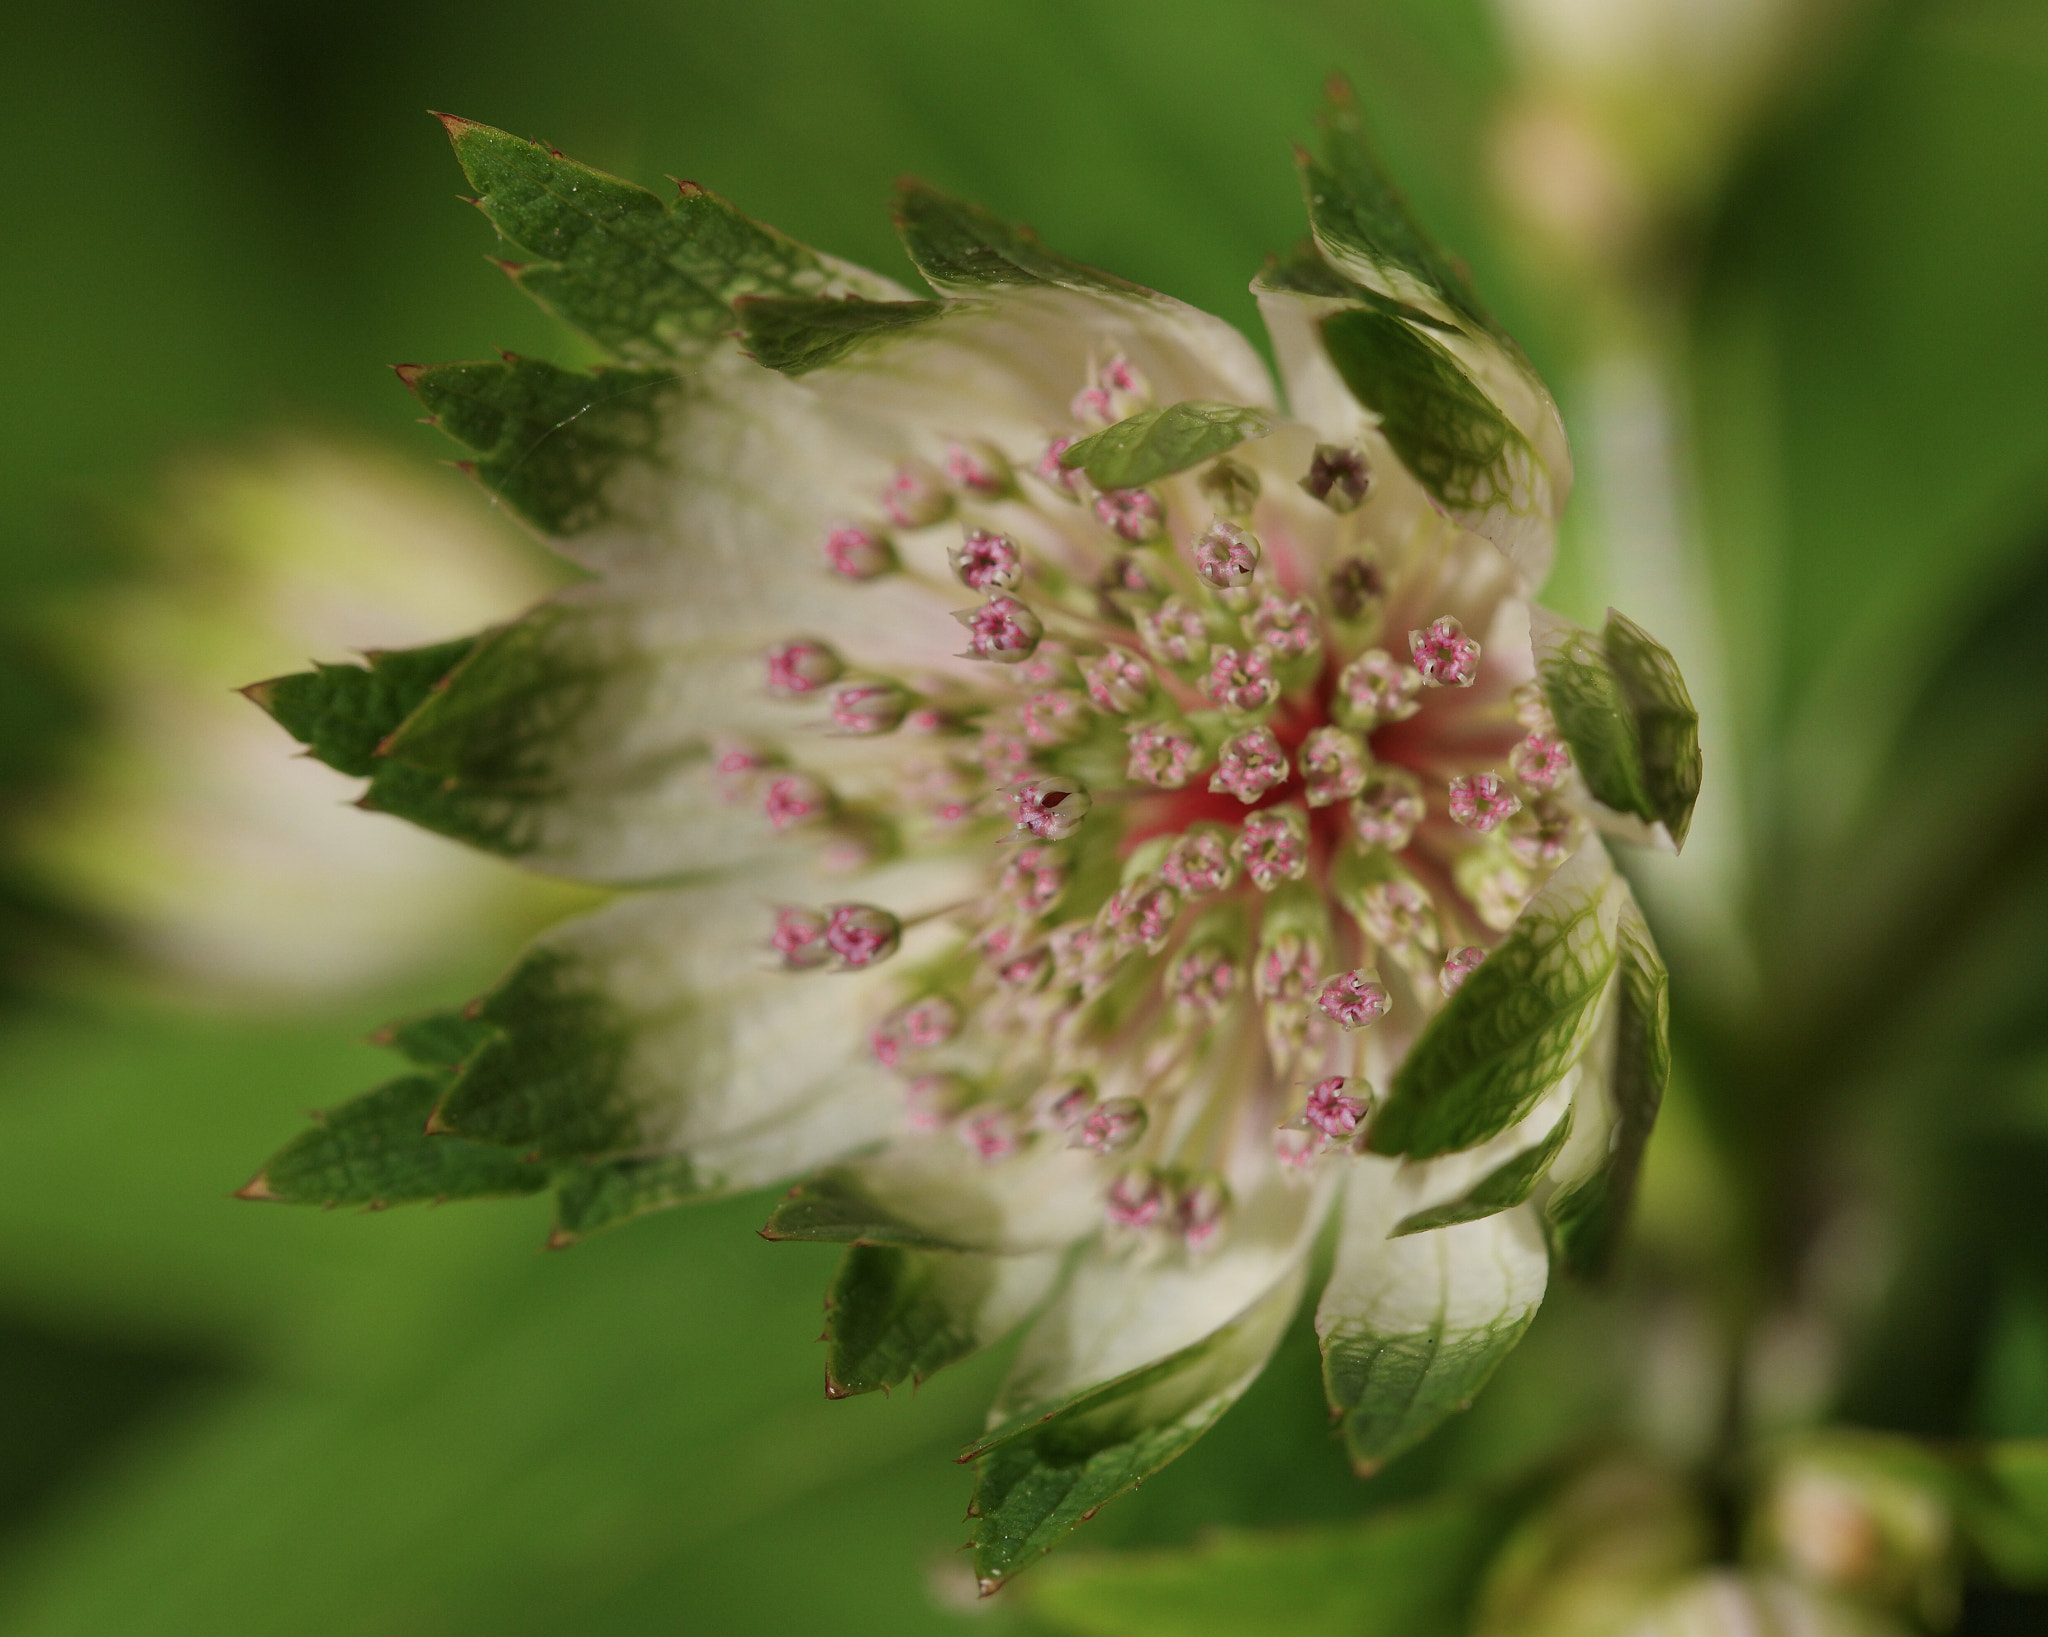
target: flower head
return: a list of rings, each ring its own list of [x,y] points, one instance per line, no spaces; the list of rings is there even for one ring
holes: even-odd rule
[[[587,454],[522,471],[506,496],[598,577],[393,693],[365,765],[394,767],[384,805],[545,868],[635,890],[553,935],[474,1014],[488,1040],[442,1093],[432,1127],[553,1165],[567,1238],[633,1208],[796,1177],[767,1235],[849,1243],[830,1328],[835,1393],[894,1385],[911,1357],[860,1345],[909,1279],[963,1352],[1033,1315],[989,1437],[1012,1487],[984,1494],[979,1572],[994,1584],[1054,1537],[1001,1499],[1037,1461],[1059,1461],[1078,1511],[1170,1459],[1255,1376],[1299,1301],[1325,1220],[1344,1217],[1317,1323],[1351,1454],[1369,1468],[1425,1434],[1429,1417],[1389,1410],[1368,1360],[1405,1311],[1458,1314],[1437,1352],[1477,1371],[1520,1332],[1558,1256],[1597,1261],[1636,1165],[1612,1143],[1611,1073],[1654,1086],[1661,1064],[1662,968],[1595,826],[1682,837],[1697,767],[1673,753],[1690,708],[1663,651],[1626,621],[1585,633],[1533,607],[1571,472],[1551,399],[1416,227],[1367,243],[1394,195],[1350,196],[1372,163],[1342,101],[1309,187],[1315,242],[1256,289],[1303,420],[1287,421],[1260,358],[1228,325],[1055,255],[1022,230],[910,184],[897,211],[932,301],[788,243],[699,189],[665,205],[520,140],[458,122],[456,145],[502,231],[544,253],[609,202],[688,246],[694,274],[628,313],[577,264],[550,274],[550,303],[630,361],[603,383],[519,361],[409,377],[430,408],[495,393],[585,416]],[[1475,1075],[1446,1041],[1498,1034],[1497,1007],[1548,1045]],[[1511,1201],[1487,1180],[1571,1118],[1595,1137],[1559,1149]],[[815,542],[879,506],[903,573],[853,541],[821,571]],[[1536,683],[1574,776],[1529,749],[1515,691]],[[1149,1383],[1127,1419],[1072,1410],[1138,1370]],[[1653,721],[1658,753],[1617,760],[1609,747]],[[773,813],[728,794],[787,780]],[[1095,1438],[1127,1453],[1076,1464]]]

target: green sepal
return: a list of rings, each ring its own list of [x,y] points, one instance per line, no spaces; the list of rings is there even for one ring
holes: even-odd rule
[[[1570,1107],[1543,1141],[1503,1162],[1458,1199],[1405,1216],[1391,1231],[1390,1237],[1398,1237],[1484,1218],[1524,1202],[1548,1172],[1568,1139],[1573,1123],[1573,1111]]]
[[[1366,134],[1351,85],[1340,77],[1330,80],[1325,108],[1318,121],[1322,142],[1320,156],[1298,151],[1297,158],[1315,237],[1336,252],[1361,258],[1397,287],[1404,282],[1416,285],[1483,331],[1496,330],[1455,263],[1418,224],[1400,192],[1379,163]]]
[[[1274,416],[1258,408],[1191,400],[1145,410],[1073,444],[1059,456],[1062,468],[1081,468],[1099,489],[1120,489],[1137,487],[1194,467],[1244,442],[1267,436],[1277,423]]]
[[[959,1459],[979,1461],[972,1508],[975,1572],[983,1594],[991,1593],[1022,1567],[1050,1550],[1109,1501],[1155,1474],[1198,1440],[1235,1402],[1264,1364],[1299,1299],[1300,1279],[1285,1279],[1236,1318],[1201,1340],[1151,1364],[1010,1418],[968,1448]]]
[[[736,303],[742,345],[758,363],[794,377],[834,363],[869,344],[936,321],[946,311],[944,302],[930,300],[874,301],[861,298],[747,297]]]
[[[433,1112],[431,1127],[549,1160],[622,1153],[638,1145],[638,1114],[620,1089],[627,1048],[626,1033],[602,997],[575,983],[573,962],[554,950],[540,949],[528,954],[508,977],[473,1006],[471,1014],[497,1031],[465,1064]]]
[[[551,1180],[545,1167],[526,1163],[500,1147],[427,1132],[429,1118],[448,1081],[445,1074],[422,1073],[396,1079],[316,1117],[319,1123],[284,1146],[240,1193],[245,1198],[327,1206],[350,1204],[381,1206],[459,1198],[521,1195],[540,1191]]]
[[[1454,1493],[1413,1504],[1378,1509],[1356,1520],[1271,1531],[1222,1533],[1189,1548],[1101,1554],[1056,1565],[1031,1589],[1031,1615],[1077,1637],[1121,1637],[1140,1631],[1187,1637],[1271,1637],[1277,1633],[1340,1637],[1462,1637],[1486,1570],[1527,1499],[1512,1491]]]
[[[390,1048],[421,1068],[453,1070],[499,1032],[496,1026],[472,1015],[466,1007],[423,1013],[385,1026],[370,1037],[373,1044]]]
[[[852,1166],[832,1166],[819,1171],[791,1188],[760,1231],[763,1238],[948,1251],[971,1249],[931,1233],[903,1218],[871,1195]]]
[[[1367,1142],[1373,1152],[1421,1159],[1478,1145],[1512,1126],[1563,1076],[1585,1047],[1599,1001],[1616,967],[1616,941],[1608,924],[1611,877],[1588,884],[1599,844],[1593,843],[1551,879],[1507,934],[1426,1026],[1392,1080],[1387,1101],[1374,1115]]]
[[[948,196],[912,178],[899,185],[894,214],[901,241],[911,261],[934,288],[947,292],[967,294],[1008,286],[1051,286],[1145,296],[1150,294],[1139,286],[1047,250],[1030,228],[1009,225],[983,208]]]
[[[247,686],[242,692],[274,719],[315,758],[345,774],[364,778],[375,773],[380,746],[470,653],[477,639],[465,638],[418,648],[366,652],[363,665],[316,663],[313,671],[274,678]]]
[[[826,1298],[827,1392],[836,1398],[892,1388],[907,1380],[918,1385],[944,1367],[972,1355],[1008,1332],[1051,1291],[1061,1260],[1056,1254],[998,1257],[875,1245],[854,1245],[844,1255]]]
[[[1537,458],[1524,436],[1443,345],[1401,319],[1378,309],[1359,305],[1330,315],[1319,325],[1326,353],[1353,398],[1380,417],[1380,430],[1410,473],[1441,503],[1454,511],[1474,512],[1514,500],[1514,468],[1533,469]]]
[[[1619,977],[1613,1063],[1609,1087],[1614,1122],[1606,1154],[1595,1171],[1583,1181],[1555,1196],[1545,1209],[1553,1246],[1564,1268],[1576,1275],[1595,1278],[1607,1269],[1627,1221],[1643,1159],[1669,1079],[1671,1064],[1669,1033],[1669,976],[1632,901],[1625,909],[1617,929]]]
[[[668,369],[619,367],[578,373],[536,360],[510,356],[503,361],[399,366],[398,373],[439,427],[478,456],[463,467],[542,533],[568,537],[595,527],[613,516],[606,492],[613,476],[624,464],[656,461],[665,414],[682,378]]]
[[[649,190],[578,163],[545,146],[474,122],[442,116],[457,157],[478,196],[476,204],[507,240],[548,261],[506,269],[522,287],[552,313],[619,357],[642,360],[687,358],[700,353],[732,329],[731,303],[739,296],[758,293],[815,295],[827,288],[831,273],[817,255],[693,183],[680,183],[676,197],[665,200]]]
[[[1663,825],[1676,848],[1683,845],[1702,780],[1697,714],[1673,657],[1640,627],[1611,608],[1599,638],[1544,610],[1534,620],[1538,677],[1552,713],[1591,794],[1609,809]]]
[[[560,1167],[556,1174],[555,1223],[548,1242],[549,1248],[564,1248],[593,1233],[712,1196],[722,1191],[715,1183],[707,1183],[687,1154],[612,1159]]]

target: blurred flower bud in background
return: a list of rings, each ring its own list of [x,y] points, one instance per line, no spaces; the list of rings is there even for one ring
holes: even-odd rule
[[[298,437],[244,453],[199,453],[171,470],[136,535],[134,573],[69,610],[59,628],[99,705],[100,730],[70,787],[29,826],[26,854],[48,882],[98,916],[161,976],[213,998],[258,1003],[307,1001],[431,968],[498,932],[514,934],[542,907],[559,912],[559,892],[407,825],[351,811],[356,785],[319,762],[281,752],[273,724],[234,690],[249,678],[300,669],[308,654],[414,644],[455,622],[486,623],[515,615],[552,583],[538,553],[451,480],[361,448]]]

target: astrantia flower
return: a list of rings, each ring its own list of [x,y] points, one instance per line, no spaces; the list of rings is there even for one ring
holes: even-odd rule
[[[282,1154],[252,1188],[266,1198],[416,1197],[554,1187],[561,1242],[644,1211],[796,1176],[765,1233],[851,1246],[830,1294],[828,1390],[845,1395],[921,1378],[1023,1325],[1017,1359],[978,1444],[977,1569],[990,1586],[1196,1439],[1257,1375],[1298,1303],[1325,1228],[1338,1248],[1318,1312],[1331,1399],[1361,1470],[1404,1450],[1480,1386],[1541,1300],[1551,1256],[1595,1261],[1618,1225],[1664,1076],[1662,970],[1598,830],[1682,833],[1698,773],[1690,707],[1663,651],[1617,615],[1598,636],[1531,609],[1570,473],[1551,399],[1378,177],[1342,101],[1307,176],[1314,240],[1256,284],[1283,368],[1286,409],[1253,349],[1223,322],[1049,252],[1030,234],[912,184],[897,201],[904,242],[935,300],[798,247],[690,185],[668,202],[492,130],[450,127],[483,209],[510,240],[557,258],[514,270],[523,285],[627,363],[585,376],[520,359],[405,372],[429,411],[476,452],[475,474],[596,577],[512,625],[424,657],[279,681],[267,696],[299,737],[370,736],[379,756],[372,804],[548,869],[635,890],[553,936],[470,1010],[396,1031],[423,1069]],[[1535,733],[1570,754],[1515,753]],[[329,1163],[346,1125],[353,1170]]]

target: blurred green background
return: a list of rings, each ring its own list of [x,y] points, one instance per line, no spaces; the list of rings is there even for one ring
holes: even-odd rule
[[[570,359],[574,347],[499,276],[429,107],[502,125],[644,182],[689,175],[811,244],[905,275],[885,214],[890,179],[909,171],[1037,226],[1052,244],[1256,327],[1246,279],[1303,229],[1290,158],[1329,71],[1351,75],[1393,170],[1560,392],[1581,455],[1582,487],[1556,597],[1579,614],[1612,597],[1672,640],[1710,717],[1703,845],[1645,882],[1675,974],[1680,1071],[1629,1273],[1614,1292],[1563,1291],[1475,1412],[1372,1484],[1355,1484],[1326,1435],[1306,1324],[1250,1396],[1197,1451],[1091,1526],[1090,1547],[1185,1541],[1207,1526],[1329,1518],[1520,1466],[1610,1425],[1618,1398],[1664,1395],[1644,1416],[1712,1421],[1729,1369],[1762,1422],[1832,1417],[1937,1436],[2048,1434],[2048,327],[2048,11],[2016,0],[1784,8],[1791,44],[1674,138],[1683,73],[1587,115],[1629,164],[1619,229],[1593,205],[1513,195],[1549,147],[1504,148],[1516,117],[1594,94],[1535,59],[1482,0],[982,0],[283,5],[250,0],[86,1],[16,14],[0,78],[15,130],[0,475],[0,971],[0,1633],[624,1633],[898,1633],[1027,1623],[1023,1607],[962,1612],[965,1472],[951,1464],[1001,1361],[981,1360],[911,1396],[827,1404],[815,1336],[829,1252],[756,1240],[759,1198],[663,1217],[552,1257],[537,1203],[359,1217],[257,1209],[227,1196],[304,1118],[386,1072],[362,1036],[392,1015],[470,994],[557,903],[476,887],[452,940],[330,985],[260,995],[171,970],[111,898],[51,865],[51,844],[144,694],[249,682],[248,644],[181,558],[186,472],[272,458],[281,433],[412,468],[422,507],[475,507],[384,365],[517,350]],[[172,676],[107,657],[114,609],[188,623]],[[1965,1630],[2048,1630],[2048,1604],[1977,1592]],[[353,862],[309,845],[286,865],[348,890]],[[1645,1365],[1702,1331],[1705,1382]],[[434,551],[427,525],[383,539],[400,560]],[[1628,4],[1581,7],[1610,31]]]

